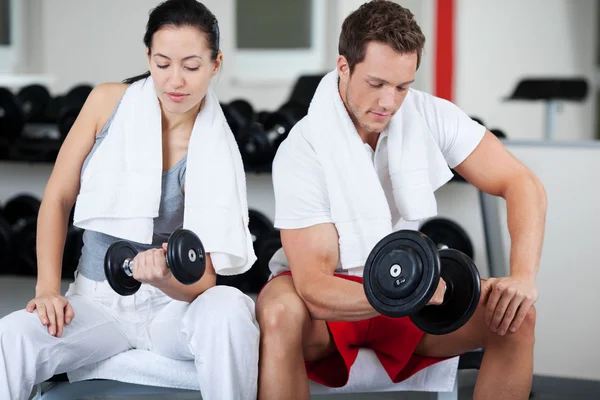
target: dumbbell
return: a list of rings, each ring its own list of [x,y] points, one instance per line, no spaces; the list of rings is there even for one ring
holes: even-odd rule
[[[23,129],[25,121],[21,111],[12,92],[5,88],[0,88],[0,139],[4,142],[0,145],[7,146],[20,135]]]
[[[267,116],[263,116],[264,120],[264,125],[256,124],[252,124],[241,130],[239,135],[238,142],[241,154],[245,164],[251,167],[259,167],[267,164],[272,161],[279,146],[287,136],[293,127],[303,116],[303,110],[302,106],[294,102],[287,102],[276,111]]]
[[[257,168],[266,165],[271,159],[271,147],[263,126],[257,122],[251,122],[250,124],[245,126],[240,129],[237,139],[239,149],[244,165],[250,168]]]
[[[273,225],[273,223],[263,214],[255,210],[251,210],[249,228],[252,234],[254,247],[257,258],[256,262],[247,273],[247,291],[253,293],[258,293],[262,287],[266,284],[270,276],[270,270],[268,266],[268,262],[276,250],[282,247],[279,232]],[[272,247],[276,247],[274,251]]]
[[[419,230],[433,241],[438,249],[455,249],[460,251],[472,259],[474,258],[474,247],[467,233],[459,224],[452,220],[445,218],[438,217],[427,220],[419,229]]]
[[[204,273],[206,265],[206,254],[202,243],[196,234],[186,229],[179,229],[172,233],[168,240],[166,258],[166,262],[174,277],[181,283],[188,285],[194,284],[200,280]],[[141,283],[133,278],[134,259],[138,252],[131,242],[120,240],[110,245],[106,253],[104,261],[104,269],[107,280],[114,291],[123,296],[133,295],[140,289]]]
[[[93,87],[89,85],[78,85],[71,89],[62,99],[58,116],[58,120],[59,132],[63,139],[66,137],[77,118],[87,99],[87,98],[93,89]]]
[[[241,99],[236,99],[227,104],[223,103],[220,105],[223,111],[227,122],[234,136],[237,138],[241,129],[247,126],[255,120],[253,106],[248,101]]]
[[[15,160],[28,161],[54,162],[61,147],[62,141],[55,124],[57,123],[57,117],[51,115],[57,107],[55,99],[53,99],[46,87],[38,84],[34,84],[22,88],[16,95],[16,99],[25,121],[25,125],[21,135],[13,144],[10,154],[10,158]]]
[[[269,111],[263,110],[256,113],[256,122],[257,122],[264,127],[267,121],[267,120],[271,114],[271,112]]]
[[[401,230],[389,234],[378,242],[369,254],[364,268],[363,283],[366,296],[373,308],[381,314],[391,317],[404,317],[409,316],[411,321],[424,332],[435,335],[443,335],[457,330],[469,320],[476,310],[481,294],[481,285],[479,273],[473,261],[463,253],[454,249],[445,249],[439,250],[434,242],[421,232],[410,230]],[[435,293],[441,278],[446,282],[446,289],[442,305],[427,305]]]
[[[47,112],[52,100],[50,93],[46,87],[38,84],[34,84],[23,87],[17,94],[16,98],[26,123],[42,123],[46,122],[46,118]]]
[[[37,227],[37,217],[41,203],[39,199],[34,196],[27,194],[21,194],[10,199],[6,202],[3,213],[6,220],[10,226],[10,239],[9,262],[15,274],[33,276],[37,274],[36,237]]]
[[[49,105],[46,112],[46,122],[54,124],[58,124],[61,107],[64,100],[64,96],[58,95],[59,96],[52,97]]]

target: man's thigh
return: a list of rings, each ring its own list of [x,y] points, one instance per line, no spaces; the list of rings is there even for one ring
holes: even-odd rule
[[[336,351],[335,344],[325,321],[312,319],[304,302],[297,293],[291,276],[283,275],[270,280],[262,290],[256,302],[257,316],[259,323],[269,331],[269,327],[275,327],[280,333],[289,329],[297,329],[300,333],[305,361],[314,361],[325,357]]]
[[[482,297],[475,312],[468,322],[459,329],[446,335],[437,335],[425,334],[415,351],[417,355],[432,357],[448,357],[457,356],[482,347],[484,340],[488,328],[485,322],[486,302],[488,300]],[[487,284],[485,280],[482,280],[482,293],[484,293],[483,287]]]

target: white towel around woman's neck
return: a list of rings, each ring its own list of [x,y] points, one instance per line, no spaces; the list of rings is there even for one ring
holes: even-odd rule
[[[327,74],[320,83],[310,105],[307,117],[308,129],[303,130],[304,136],[313,147],[324,170],[330,199],[332,218],[338,230],[342,268],[347,269],[364,266],[368,254],[377,242],[392,231],[391,213],[386,197],[372,162],[340,96],[338,86],[338,74],[336,70]],[[415,104],[410,90],[403,104],[392,118],[388,128],[388,153],[390,174],[396,206],[403,219],[409,221],[421,220],[437,214],[437,206],[434,191],[452,178],[452,173]]]
[[[83,175],[74,215],[74,224],[83,229],[89,229],[127,240],[148,244],[152,242],[154,218],[158,216],[160,203],[163,163],[161,110],[152,77],[133,83],[127,90],[116,112],[106,137],[91,159]],[[234,275],[248,271],[256,259],[248,226],[248,213],[245,174],[239,150],[214,92],[209,88],[202,106],[195,121],[189,142],[185,182],[184,227],[196,233],[203,243],[206,252],[210,253],[214,268],[220,275]]]

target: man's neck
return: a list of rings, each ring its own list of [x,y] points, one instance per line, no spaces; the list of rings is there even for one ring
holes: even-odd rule
[[[357,126],[357,130],[363,142],[367,144],[375,151],[376,147],[379,137],[381,133],[379,132],[367,132],[358,127]]]

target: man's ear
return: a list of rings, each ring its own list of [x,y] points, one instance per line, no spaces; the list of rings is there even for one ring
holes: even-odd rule
[[[340,79],[344,80],[348,80],[350,75],[350,68],[347,60],[345,57],[340,55],[337,60],[337,68]]]

